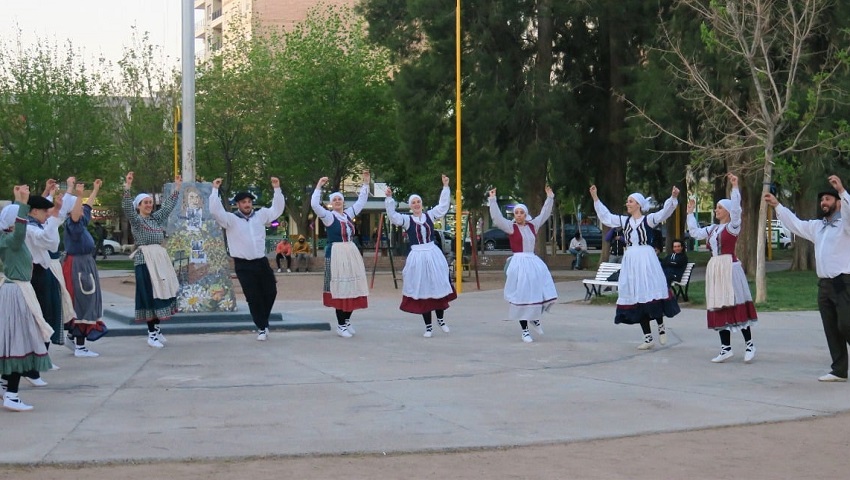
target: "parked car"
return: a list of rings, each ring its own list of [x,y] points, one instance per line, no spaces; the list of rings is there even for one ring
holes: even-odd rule
[[[107,256],[113,255],[115,253],[121,251],[121,245],[117,242],[113,240],[108,239],[104,239],[103,250],[103,254]]]
[[[452,233],[448,231],[439,230],[435,230],[436,238],[436,244],[440,247],[443,254],[448,255],[452,253],[454,249],[454,239]]]
[[[510,244],[507,233],[498,228],[493,228],[484,232],[481,236],[481,240],[484,249],[489,251],[496,250],[510,250]]]
[[[580,227],[582,238],[584,238],[587,244],[589,249],[601,249],[602,245],[603,235],[601,229],[594,225],[589,224],[585,225],[581,225]],[[574,236],[577,228],[577,224],[566,224],[563,226],[564,236],[564,241],[566,242],[566,246],[561,246],[561,249],[566,249],[569,245],[569,243]],[[556,239],[560,247],[562,238],[560,236]]]

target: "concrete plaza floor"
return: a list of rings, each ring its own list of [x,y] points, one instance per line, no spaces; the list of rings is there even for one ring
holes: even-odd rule
[[[737,333],[733,337],[734,358],[723,365],[709,362],[718,350],[717,334],[705,328],[705,311],[687,308],[668,323],[669,344],[643,353],[635,349],[641,338],[639,327],[613,325],[613,307],[583,304],[584,290],[579,279],[558,282],[560,301],[544,319],[545,334],[530,344],[521,343],[518,324],[504,321],[507,309],[500,290],[464,292],[447,313],[451,334],[436,330],[432,339],[423,338],[421,318],[398,311],[400,293],[370,297],[370,309],[353,313],[357,336],[345,340],[325,330],[272,331],[268,342],[257,342],[251,332],[170,335],[166,349],[149,349],[143,336],[108,336],[95,344],[100,358],[78,359],[62,347],[51,347],[51,357],[62,369],[44,374],[49,386],[35,389],[22,381],[21,398],[37,408],[29,413],[1,413],[8,435],[0,435],[0,463],[27,464],[195,459],[366,452],[413,452],[546,444],[826,416],[848,410],[848,384],[819,384],[816,377],[828,371],[829,358],[817,312],[762,313],[753,333],[758,352],[755,363],[743,364],[743,341]],[[297,318],[333,323],[333,311],[322,306],[317,293],[298,300],[279,301],[274,311]],[[106,301],[114,308],[132,307],[132,299],[106,291]]]

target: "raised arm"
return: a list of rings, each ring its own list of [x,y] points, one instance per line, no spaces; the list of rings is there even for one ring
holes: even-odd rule
[[[442,175],[442,187],[438,205],[429,210],[427,214],[428,214],[432,221],[445,216],[448,212],[451,205],[451,201],[449,183],[449,177],[445,175]]]
[[[706,227],[700,227],[694,213],[696,203],[695,199],[689,199],[687,206],[687,212],[686,219],[689,235],[696,240],[702,240],[708,238],[709,234],[709,229]]]
[[[513,222],[505,218],[502,214],[496,198],[496,190],[495,188],[489,191],[489,196],[488,200],[491,218],[492,222],[496,227],[509,234],[513,232]]]
[[[672,189],[671,197],[666,200],[661,210],[657,212],[647,215],[647,223],[653,228],[662,223],[674,213],[678,204],[679,189],[675,185]]]
[[[551,215],[554,203],[554,194],[550,186],[546,185],[545,189],[547,196],[542,207],[539,215],[535,217],[529,222],[535,227],[535,231],[539,231],[542,225],[548,220]]]
[[[368,200],[369,186],[371,181],[370,172],[367,170],[362,173],[362,178],[363,184],[362,184],[356,201],[346,212],[353,218],[359,214],[365,206]]]
[[[831,185],[839,194],[839,201],[842,203],[841,208],[844,212],[850,212],[850,195],[843,186],[841,179],[836,175],[832,175],[827,179]],[[849,219],[842,222],[842,223],[845,234],[850,235],[850,217]],[[850,216],[850,213],[847,214]]]
[[[285,198],[282,192],[279,179],[276,177],[271,177],[271,183],[274,193],[271,207],[260,209],[259,213],[264,216],[262,218],[264,223],[269,223],[280,217],[283,213],[285,206]]]
[[[134,177],[134,172],[131,171],[126,174],[123,194],[122,199],[122,209],[131,226],[137,226],[139,223],[139,215],[133,206],[131,195],[131,190]]]
[[[222,178],[216,178],[212,183],[212,190],[209,199],[209,207],[210,213],[213,218],[220,227],[226,229],[231,226],[231,222],[235,220],[235,216],[227,212],[224,208],[218,192],[222,182]]]
[[[322,188],[328,181],[328,177],[321,177],[318,181],[311,198],[311,206],[317,217],[322,221],[325,226],[330,226],[333,222],[333,214],[321,205],[321,198]]]
[[[778,202],[774,195],[766,193],[763,198],[766,203],[774,208],[778,219],[782,222],[783,226],[787,228],[794,234],[810,241],[814,242],[816,233],[823,226],[823,222],[818,220],[811,220],[807,221],[799,219],[795,214]]]
[[[594,202],[594,208],[600,223],[611,228],[616,227],[622,227],[627,222],[629,217],[612,214],[603,203],[599,200],[596,186],[592,185],[589,190],[589,191]]]
[[[410,216],[401,214],[396,211],[396,203],[392,196],[392,190],[388,186],[385,191],[386,198],[385,199],[385,207],[389,221],[393,224],[407,229],[409,226]]]
[[[174,182],[175,186],[173,191],[162,205],[161,209],[151,214],[151,216],[159,222],[164,224],[177,204],[177,200],[182,186],[182,176],[177,175]]]

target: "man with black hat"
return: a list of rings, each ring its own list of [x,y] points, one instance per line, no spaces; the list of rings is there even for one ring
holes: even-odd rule
[[[59,217],[62,197],[57,196],[55,204],[43,196],[31,195],[27,203],[30,208],[27,218],[28,222],[25,243],[31,254],[33,267],[31,281],[45,321],[54,330],[49,343],[60,344],[65,340],[62,336],[62,321],[61,287],[51,270],[51,261],[50,252],[58,250],[60,239],[58,230],[63,221]],[[36,370],[25,373],[24,378],[34,386],[38,387],[48,385]],[[53,190],[48,181],[49,189]]]
[[[234,269],[246,298],[252,318],[258,330],[257,341],[265,341],[268,335],[269,318],[277,293],[275,276],[265,252],[266,236],[265,226],[278,218],[284,212],[285,200],[280,188],[280,180],[276,177],[272,177],[271,182],[274,192],[272,206],[255,211],[253,205],[254,197],[249,191],[238,192],[234,197],[237,208],[236,212],[226,213],[219,197],[218,190],[222,182],[221,178],[215,179],[209,201],[211,215],[226,233],[230,255],[234,260]]]
[[[848,350],[847,346],[850,342],[850,247],[850,221],[843,221],[841,213],[842,206],[850,213],[850,194],[845,190],[839,177],[833,174],[827,179],[834,189],[818,192],[821,220],[802,221],[789,210],[780,204],[772,194],[765,194],[764,199],[767,203],[775,208],[778,219],[794,234],[813,242],[816,262],[816,271],[819,279],[818,286],[818,304],[828,345],[832,359],[831,372],[818,378],[821,382],[846,382],[848,375]]]

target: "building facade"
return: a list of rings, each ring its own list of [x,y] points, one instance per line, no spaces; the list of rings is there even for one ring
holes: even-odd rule
[[[321,2],[317,0],[195,0],[195,38],[200,41],[195,55],[202,59],[208,59],[224,46],[227,39],[234,29],[242,28],[248,36],[256,26],[288,29],[306,18],[308,10]],[[359,0],[322,0],[322,3],[329,5],[343,5],[353,7]]]

